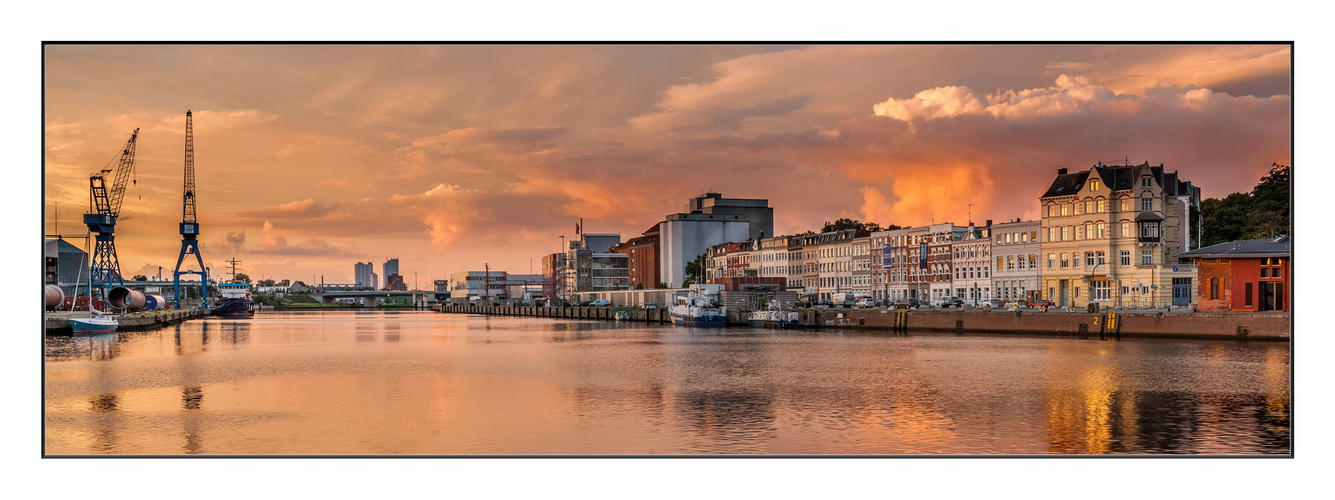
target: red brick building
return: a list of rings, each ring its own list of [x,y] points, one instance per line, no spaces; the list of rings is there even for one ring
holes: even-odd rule
[[[656,223],[640,236],[612,246],[609,251],[624,254],[629,257],[629,286],[633,289],[642,287],[646,289],[657,288],[658,284],[662,282],[660,267],[661,252],[660,245],[660,226]]]
[[[1286,236],[1270,240],[1255,240],[1228,242],[1183,253],[1176,256],[1193,259],[1197,266],[1198,286],[1195,301],[1199,312],[1235,311],[1253,312],[1266,311],[1291,311],[1291,238]]]
[[[745,277],[738,276],[734,277],[715,277],[708,280],[709,284],[718,284],[723,285],[725,291],[753,291],[757,290],[786,291],[786,277]]]

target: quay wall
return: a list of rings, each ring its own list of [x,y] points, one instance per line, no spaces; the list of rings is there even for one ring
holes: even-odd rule
[[[1105,330],[1106,313],[1033,312],[1025,311],[952,311],[920,310],[904,311],[903,325],[896,325],[899,311],[879,309],[798,309],[802,325],[806,327],[930,331],[973,333],[1043,334],[1084,337],[1105,335],[1121,338],[1173,338],[1288,341],[1291,336],[1291,317],[1289,313],[1117,313],[1114,330]],[[615,320],[617,311],[624,311],[627,320],[654,323],[672,323],[666,309],[506,306],[441,305],[434,307],[437,312],[448,313],[600,320]],[[730,325],[745,325],[748,311],[730,310],[728,316]]]
[[[134,331],[148,331],[168,326],[191,319],[201,318],[209,315],[210,311],[194,309],[183,309],[179,310],[155,311],[136,313],[118,316],[117,332]],[[47,316],[44,322],[44,331],[49,334],[72,334],[68,319],[64,317],[55,317]]]

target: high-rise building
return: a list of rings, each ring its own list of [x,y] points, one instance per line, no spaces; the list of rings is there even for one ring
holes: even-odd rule
[[[382,266],[382,275],[386,277],[387,281],[390,275],[399,274],[399,263],[398,258],[389,258]]]
[[[357,287],[374,287],[371,278],[373,274],[373,264],[370,262],[363,263],[358,261],[355,265],[355,283]]]

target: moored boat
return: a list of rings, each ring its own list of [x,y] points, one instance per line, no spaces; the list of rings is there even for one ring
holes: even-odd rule
[[[94,334],[115,332],[118,326],[118,322],[116,318],[111,316],[92,316],[94,317],[79,318],[73,317],[69,318],[69,324],[74,334]]]
[[[790,311],[785,311],[771,308],[750,313],[748,320],[749,325],[753,327],[782,328],[795,328],[799,326],[799,318],[798,313]]]
[[[677,297],[677,303],[668,310],[673,324],[695,326],[725,326],[727,321],[726,316],[726,309],[716,300],[703,290],[696,290],[686,295]]]
[[[212,314],[221,318],[240,319],[251,318],[254,314],[253,303],[251,297],[251,289],[250,284],[234,282],[218,283],[218,288],[220,296],[212,309]]]

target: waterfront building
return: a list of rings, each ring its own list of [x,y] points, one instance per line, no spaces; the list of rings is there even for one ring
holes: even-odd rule
[[[450,297],[449,290],[449,279],[441,279],[433,281],[434,289],[433,301],[440,303],[447,303]]]
[[[629,270],[629,287],[650,289],[655,288],[662,282],[660,264],[660,224],[654,224],[640,236],[612,246],[608,251],[618,253],[622,253],[628,256]]]
[[[1292,259],[1291,238],[1282,236],[1271,240],[1252,240],[1227,242],[1179,254],[1175,257],[1193,259],[1196,265],[1199,284],[1193,294],[1197,310],[1202,312],[1233,311],[1259,312],[1264,311],[1291,311],[1292,295],[1291,275]]]
[[[890,231],[888,237],[890,244],[889,263],[891,299],[915,298],[933,305],[952,293],[952,243],[964,238],[967,228],[955,226],[952,222],[916,227]]]
[[[505,271],[486,270],[482,271],[464,271],[452,273],[449,278],[450,284],[449,302],[456,305],[479,304],[497,304],[505,302],[509,297],[507,293],[507,275]]]
[[[89,266],[88,253],[60,238],[44,240],[45,275],[44,280],[45,284],[53,284],[61,287],[67,297],[72,296],[75,287],[78,283],[83,282],[83,293],[87,293],[87,285],[89,277]]]
[[[373,263],[369,261],[365,263],[359,262],[355,263],[354,270],[354,283],[360,287],[374,288],[371,277],[372,277],[374,268]]]
[[[865,236],[857,238],[852,241],[852,264],[850,288],[853,292],[870,296],[872,289],[872,258],[870,246],[871,237],[869,233],[864,232]],[[877,262],[877,268],[879,268],[879,262]]]
[[[889,252],[890,229],[871,233],[867,240],[870,257],[869,263],[871,270],[869,274],[871,281],[870,287],[873,298],[878,301],[886,301],[890,299],[889,284],[889,272],[890,266],[888,260]]]
[[[621,253],[609,252],[610,248],[620,242],[620,235],[613,233],[584,233],[579,240],[571,241],[565,257],[565,293],[578,292],[619,290],[629,289],[629,256]]]
[[[820,285],[820,254],[819,250],[821,237],[818,233],[810,232],[794,237],[799,239],[802,256],[801,265],[801,273],[802,293],[806,298],[814,300],[819,299]]]
[[[993,222],[989,219],[984,227],[976,227],[971,220],[965,231],[962,239],[952,243],[951,258],[952,295],[973,306],[980,306],[994,299],[991,271],[992,267],[991,261],[992,249],[991,226]]]
[[[1040,256],[1042,252],[1040,237],[1041,222],[1037,220],[1025,221],[1016,220],[1012,222],[999,223],[993,226],[992,253],[995,259],[992,270],[993,297],[1006,302],[1017,300],[1033,301],[1040,298]]]
[[[532,304],[533,300],[544,296],[549,286],[548,277],[543,274],[507,274],[503,283],[505,291],[504,296],[507,304],[512,305],[517,303]]]
[[[763,277],[783,277],[786,285],[789,275],[789,248],[791,237],[785,236],[763,238],[759,242],[758,266],[757,275]]]
[[[734,199],[724,198],[718,193],[706,193],[687,201],[684,213],[670,214],[659,224],[660,238],[660,277],[670,287],[680,286],[685,278],[685,265],[706,253],[709,247],[722,243],[744,241],[750,239],[757,240],[773,235],[773,210],[765,199]]]
[[[860,229],[845,230],[820,233],[816,238],[817,295],[819,299],[831,299],[835,293],[848,293],[860,290],[853,285],[854,256],[859,246],[864,247],[868,244],[863,241],[870,233]]]
[[[565,291],[564,287],[566,274],[566,253],[555,253],[546,255],[542,259],[542,272],[548,284],[543,296],[552,297],[565,297]]]
[[[805,293],[804,289],[805,285],[803,278],[803,244],[801,236],[790,236],[785,238],[787,239],[787,260],[783,263],[786,267],[787,277],[787,285],[788,289]]]
[[[1150,166],[1147,162],[1140,165],[1096,165],[1088,170],[1072,173],[1061,167],[1048,190],[1040,197],[1042,249],[1042,290],[1046,297],[1063,306],[1084,307],[1092,301],[1122,307],[1161,307],[1190,304],[1196,270],[1189,260],[1173,257],[1187,249],[1181,228],[1187,221],[1190,205],[1201,196],[1197,188],[1178,179],[1177,172],[1165,172],[1163,166]]]

